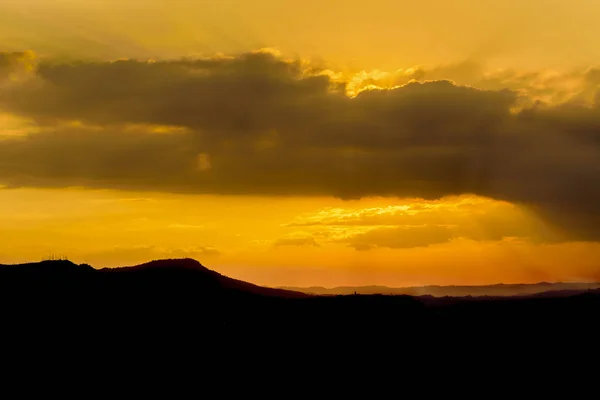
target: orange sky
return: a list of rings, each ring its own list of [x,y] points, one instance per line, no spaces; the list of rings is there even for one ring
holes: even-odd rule
[[[20,262],[61,255],[99,267],[135,264],[157,258],[192,257],[223,273],[260,284],[294,286],[468,284],[551,281],[590,281],[599,279],[600,201],[600,68],[596,66],[600,51],[591,39],[600,35],[600,6],[593,1],[507,1],[492,5],[475,0],[414,2],[376,0],[371,2],[239,0],[223,1],[10,0],[0,5],[0,263]]]

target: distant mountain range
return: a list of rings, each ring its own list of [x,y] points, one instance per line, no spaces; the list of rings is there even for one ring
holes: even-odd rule
[[[281,287],[281,289],[316,295],[350,295],[354,294],[371,295],[375,294],[390,295],[407,295],[412,296],[457,297],[474,296],[472,297],[489,296],[518,296],[535,295],[548,292],[567,292],[571,293],[584,292],[589,290],[600,289],[600,283],[555,283],[542,282],[533,284],[500,284],[476,286],[438,286],[434,285],[415,287],[402,287],[398,288],[382,286],[344,286],[331,288],[319,287]]]

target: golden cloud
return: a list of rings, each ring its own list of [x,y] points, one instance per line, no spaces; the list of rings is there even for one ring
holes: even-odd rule
[[[37,63],[34,76],[0,90],[0,109],[35,122],[42,128],[37,134],[0,141],[0,183],[10,186],[50,187],[79,186],[189,193],[293,195],[325,195],[349,199],[370,196],[416,197],[430,199],[467,193],[522,205],[538,214],[544,221],[578,239],[600,239],[600,139],[600,113],[597,102],[598,72],[593,68],[577,73],[555,75],[542,73],[528,74],[503,71],[486,73],[475,64],[440,67],[436,69],[416,68],[390,74],[374,73],[343,80],[298,60],[286,60],[274,53],[262,51],[227,57],[150,62],[127,60],[111,62]],[[156,134],[152,127],[170,127],[165,134]],[[1,62],[12,70],[16,61]],[[540,105],[541,98],[550,99],[550,104]],[[362,84],[376,89],[359,91]],[[79,125],[65,125],[65,121],[79,121]],[[23,56],[2,56],[11,61]],[[348,96],[348,90],[358,91],[355,97]]]

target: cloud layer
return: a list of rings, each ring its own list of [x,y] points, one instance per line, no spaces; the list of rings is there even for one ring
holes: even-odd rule
[[[361,251],[379,247],[401,249],[441,244],[460,239],[476,241],[526,240],[530,243],[553,243],[568,240],[566,236],[532,214],[513,204],[468,196],[430,201],[407,199],[406,204],[354,209],[350,208],[326,208],[314,214],[301,215],[294,221],[285,225],[286,228],[297,230],[293,234],[304,239],[308,238],[323,243],[342,243]]]
[[[580,74],[577,92],[562,93],[568,85],[551,85],[546,78],[514,74],[492,81],[489,75],[479,89],[445,80],[426,81],[428,75],[411,72],[410,79],[393,88],[365,90],[350,98],[346,92],[351,83],[301,61],[287,61],[265,51],[231,57],[151,62],[129,60],[110,62],[59,64],[40,61],[34,71],[28,53],[0,53],[0,111],[33,120],[40,129],[28,136],[0,141],[0,185],[44,187],[82,186],[198,193],[292,195],[331,195],[349,199],[370,196],[409,196],[430,199],[469,193],[517,203],[529,208],[576,239],[600,239],[600,111],[597,88],[600,80],[594,68]],[[460,68],[464,81],[472,74],[471,85],[483,82],[480,72]],[[551,105],[522,99],[561,99]],[[429,71],[430,78],[443,79],[444,71]],[[536,96],[533,89],[541,91],[548,96]]]

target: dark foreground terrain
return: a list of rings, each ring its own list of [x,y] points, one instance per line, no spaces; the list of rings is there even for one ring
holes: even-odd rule
[[[0,303],[3,333],[32,334],[38,338],[56,334],[74,341],[80,340],[96,346],[109,340],[116,340],[121,343],[188,343],[208,334],[238,342],[250,343],[253,337],[287,351],[311,340],[330,340],[330,344],[349,348],[394,345],[409,349],[417,343],[427,343],[428,349],[432,346],[457,346],[456,338],[472,346],[481,343],[489,349],[509,340],[526,341],[551,348],[563,344],[580,344],[597,337],[600,306],[600,290],[545,293],[513,297],[455,297],[359,295],[339,296],[313,296],[293,291],[265,288],[223,276],[204,267],[193,259],[154,261],[140,266],[98,270],[86,265],[77,265],[67,261],[51,261],[13,266],[0,266]]]

